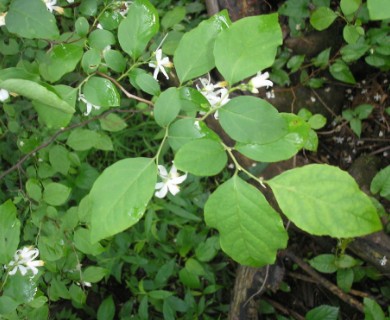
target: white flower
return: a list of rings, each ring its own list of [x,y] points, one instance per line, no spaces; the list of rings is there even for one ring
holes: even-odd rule
[[[43,1],[48,9],[52,14],[53,10],[59,13],[59,14],[63,14],[64,13],[64,9],[62,7],[56,6],[57,0],[43,0]]]
[[[172,165],[169,175],[165,167],[161,165],[158,165],[158,169],[160,178],[161,178],[162,182],[156,183],[155,188],[156,189],[155,196],[159,198],[163,198],[167,195],[168,191],[173,195],[176,195],[180,190],[178,185],[185,181],[187,177],[187,173],[180,176],[177,171],[176,166]]]
[[[9,93],[8,91],[4,89],[0,89],[0,102],[2,102],[8,99],[9,97]]]
[[[171,63],[168,57],[166,57],[162,58],[162,51],[161,49],[157,49],[155,53],[156,60],[155,62],[151,62],[149,63],[149,67],[155,68],[153,75],[153,77],[157,80],[158,73],[161,72],[163,73],[166,79],[169,79],[169,77],[165,70],[166,67],[169,68],[173,67],[172,61]]]
[[[268,80],[269,76],[269,74],[270,73],[266,72],[263,74],[260,72],[258,72],[256,76],[250,79],[250,80],[248,83],[248,90],[253,93],[259,93],[258,88],[265,87],[273,86],[273,85],[272,81]]]
[[[0,27],[5,25],[5,17],[7,14],[7,12],[2,12],[4,13],[0,13]]]
[[[86,116],[88,116],[91,112],[93,108],[97,110],[101,109],[100,108],[100,106],[95,105],[88,101],[83,94],[79,94],[78,100],[84,102],[86,105],[87,110],[86,111],[84,114]]]
[[[198,91],[200,91],[203,96],[207,99],[210,104],[211,108],[221,107],[230,101],[229,96],[229,91],[224,87],[228,84],[225,82],[219,82],[215,84],[211,84],[210,79],[203,78],[198,79],[202,83],[202,88],[196,85]],[[218,110],[214,114],[215,119],[218,119]]]
[[[379,260],[381,266],[385,266],[387,264],[387,260],[388,261],[386,256],[382,256],[384,257]]]
[[[121,4],[119,12],[123,17],[125,17],[129,9],[129,7],[131,4],[131,2],[129,1],[122,1]]]
[[[40,260],[35,260],[39,254],[39,250],[30,246],[22,249],[17,250],[14,255],[14,259],[8,264],[7,269],[12,269],[9,271],[9,275],[15,275],[18,269],[19,269],[22,275],[26,275],[29,270],[35,275],[39,272],[37,268],[44,265],[44,261]]]

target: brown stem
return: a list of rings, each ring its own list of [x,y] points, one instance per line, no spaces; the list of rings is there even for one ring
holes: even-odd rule
[[[118,82],[113,78],[103,73],[99,72],[95,73],[97,74],[107,79],[108,79],[114,83],[128,98],[133,99],[138,101],[143,102],[149,105],[153,106],[153,103],[150,101],[140,97],[134,95],[130,93]]]
[[[313,268],[290,251],[285,250],[284,255],[289,258],[314,279],[321,285],[337,296],[342,300],[361,312],[364,313],[364,308],[363,304],[344,292],[339,288],[331,282],[324,278],[313,269]]]
[[[112,109],[102,114],[86,120],[82,122],[75,124],[63,129],[58,130],[50,139],[40,145],[19,159],[17,163],[1,173],[0,176],[0,180],[1,180],[6,176],[13,171],[17,169],[27,160],[31,157],[33,156],[39,151],[50,145],[51,143],[55,141],[57,137],[63,133],[64,133],[73,129],[84,126],[89,123],[98,119],[106,117],[107,115],[116,111],[119,111],[116,109]],[[129,112],[134,112],[133,110],[129,110]]]

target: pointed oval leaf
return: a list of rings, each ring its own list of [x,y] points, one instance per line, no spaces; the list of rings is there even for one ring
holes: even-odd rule
[[[219,110],[219,118],[221,125],[229,136],[239,142],[248,143],[266,144],[277,140],[287,134],[287,124],[285,120],[271,104],[264,100],[255,97],[247,96],[241,96],[231,100]]]
[[[44,2],[40,0],[31,0],[27,1],[23,0],[16,0],[12,1],[5,19],[6,26],[9,31],[25,38],[32,39],[38,38],[45,39],[55,39],[59,37],[59,32],[54,15],[48,11]]]
[[[97,106],[104,107],[108,107],[119,106],[120,102],[120,96],[116,88],[113,83],[109,80],[104,78],[98,77],[91,77],[85,85],[84,84],[83,91],[86,99],[93,104]]]
[[[325,165],[312,164],[304,167],[290,170],[268,181],[279,205],[285,215],[301,229],[315,235],[327,235],[338,238],[348,238],[366,235],[380,230],[382,226],[375,208],[367,195],[362,192],[353,178],[347,173],[336,167]]]
[[[83,50],[80,46],[72,44],[60,44],[55,46],[53,50],[45,54],[42,60],[39,65],[40,74],[41,74],[43,78],[51,82],[55,82],[62,78],[66,74],[74,70],[81,59],[83,54]]]
[[[155,104],[154,110],[155,118],[156,122],[162,127],[166,126],[174,120],[179,113],[181,106],[180,93],[178,89],[173,86],[162,93],[158,98]]]
[[[176,154],[174,162],[176,167],[180,170],[186,172],[199,176],[212,176],[217,174],[223,170],[227,163],[227,154],[220,142],[208,139],[198,139],[185,144]]]
[[[91,231],[91,239],[93,243],[116,234],[128,228],[138,222],[143,215],[149,201],[153,195],[157,177],[157,168],[153,159],[143,158],[131,158],[118,161],[109,167],[105,169],[95,182],[90,193],[90,200],[92,204]]]
[[[188,118],[184,119],[180,119],[176,121],[169,127],[168,136],[168,143],[175,152],[177,150],[187,143],[195,139],[201,138],[205,136],[205,134],[201,132],[201,129],[198,122],[193,119]]]
[[[311,24],[316,30],[321,31],[327,29],[334,21],[337,17],[337,15],[334,11],[327,7],[319,7],[319,8],[315,10],[312,14],[310,18],[310,22]]]
[[[6,89],[7,91],[16,93],[23,96],[33,100],[36,100],[42,103],[50,106],[61,111],[69,114],[73,114],[76,110],[65,101],[60,98],[57,94],[52,91],[41,85],[35,82],[27,80],[19,79],[9,79],[4,81],[0,82],[0,88]]]
[[[216,66],[223,76],[231,85],[248,77],[272,65],[274,61],[278,46],[282,44],[282,34],[277,14],[270,14],[268,15],[254,16],[241,19],[231,25],[230,28],[223,30],[218,36],[215,42],[214,53]]]
[[[120,24],[118,30],[118,37],[120,45],[124,51],[130,55],[135,60],[143,53],[148,43],[159,30],[159,19],[157,11],[149,1],[145,0],[135,0],[129,8],[127,16]]]
[[[288,237],[283,225],[281,218],[269,204],[261,192],[238,177],[239,176],[235,176],[217,188],[207,201],[205,207],[205,219],[207,224],[212,227],[218,229],[220,237],[221,248],[236,261],[243,265],[255,266],[257,267],[272,263],[275,261],[277,250],[286,247]]]
[[[224,10],[205,21],[201,22],[198,26],[185,34],[180,41],[174,56],[174,63],[180,82],[182,83],[186,81],[200,76],[208,72],[215,67],[213,51],[215,40],[218,34],[223,30],[229,27],[231,23],[226,10]]]
[[[8,264],[11,260],[14,254],[18,248],[20,233],[20,222],[17,218],[17,211],[15,206],[10,199],[0,206],[0,263],[4,265]]]

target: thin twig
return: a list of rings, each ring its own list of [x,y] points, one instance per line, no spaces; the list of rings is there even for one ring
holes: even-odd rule
[[[273,306],[273,307],[281,312],[286,315],[291,316],[297,320],[305,320],[305,317],[302,316],[293,310],[288,309],[282,305],[275,301],[268,298],[264,297],[264,300]]]
[[[98,119],[106,117],[107,115],[116,111],[118,111],[116,109],[112,109],[100,115],[91,118],[84,121],[59,130],[48,140],[35,148],[31,151],[18,160],[16,164],[12,166],[0,174],[0,181],[6,176],[13,171],[21,167],[22,164],[31,157],[33,156],[39,151],[50,145],[52,143],[57,139],[57,137],[66,132],[74,129],[80,127],[84,126],[89,123]],[[134,112],[133,110],[129,110],[128,112]]]
[[[339,288],[331,282],[324,278],[313,269],[313,268],[290,251],[286,251],[283,253],[314,279],[321,285],[330,291],[337,296],[342,300],[361,312],[364,313],[364,305],[354,298],[344,292]]]
[[[150,101],[140,97],[134,95],[130,93],[118,82],[113,78],[103,73],[99,72],[97,72],[97,74],[107,79],[108,79],[114,83],[128,98],[133,99],[138,101],[143,102],[149,105],[153,106],[154,104]]]
[[[270,265],[267,265],[266,268],[266,273],[262,284],[258,291],[251,295],[244,304],[243,307],[245,308],[248,303],[256,296],[258,295],[264,290],[268,280],[269,272]]]

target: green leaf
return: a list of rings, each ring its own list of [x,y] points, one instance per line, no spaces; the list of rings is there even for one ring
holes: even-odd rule
[[[290,134],[276,141],[271,142],[266,144],[247,144],[238,142],[235,146],[236,150],[245,156],[253,160],[263,162],[276,162],[285,160],[289,159],[295,155],[300,149],[293,141]],[[295,137],[295,135],[292,136]]]
[[[101,126],[102,129],[111,132],[117,132],[122,130],[126,128],[127,124],[119,115],[112,113],[110,114],[109,114],[105,117],[99,119]]]
[[[59,80],[66,74],[74,70],[83,56],[83,50],[80,46],[72,44],[60,44],[55,46],[52,50],[47,53],[40,59],[39,66],[39,71],[43,78],[51,82],[55,82]]]
[[[12,260],[13,256],[18,248],[19,243],[20,231],[20,222],[17,217],[17,211],[15,206],[10,199],[0,206],[0,264],[5,265],[9,263]]]
[[[83,281],[94,283],[98,282],[104,278],[110,272],[106,269],[101,267],[91,266],[89,267],[87,267],[82,273],[82,277],[81,277]]]
[[[345,46],[341,48],[340,52],[344,61],[348,63],[351,62],[358,60],[361,57],[370,49],[370,46],[364,43],[353,43],[355,44],[350,44]]]
[[[174,162],[176,167],[180,170],[186,172],[199,176],[212,176],[217,174],[223,170],[227,163],[227,154],[220,142],[208,139],[197,139],[186,144],[176,153]]]
[[[369,298],[364,298],[364,310],[365,320],[386,320],[385,315],[379,304],[374,300]]]
[[[308,261],[311,266],[318,271],[322,273],[332,273],[336,272],[338,268],[337,267],[335,263],[335,259],[336,259],[335,255],[331,254],[322,254],[313,258]]]
[[[31,0],[27,1],[23,0],[15,0],[12,1],[5,19],[6,26],[10,33],[14,33],[21,37],[32,39],[38,38],[45,39],[55,39],[59,37],[59,32],[54,15],[48,11],[44,2],[40,0]]]
[[[56,145],[51,148],[50,147],[49,156],[49,160],[54,170],[63,174],[63,175],[67,175],[70,168],[70,161],[68,157],[68,150],[64,147],[60,145]]]
[[[0,88],[6,89],[7,91],[16,93],[20,95],[24,96],[30,99],[35,100],[42,103],[68,114],[73,114],[75,111],[75,109],[65,101],[60,98],[57,94],[52,91],[52,87],[48,86],[49,85],[44,86],[32,81],[19,79],[9,79],[4,81],[0,82]]]
[[[269,181],[268,182],[272,189],[278,203],[284,214],[301,229],[315,235],[327,235],[338,238],[347,238],[361,236],[381,230],[382,226],[375,208],[370,200],[360,189],[352,177],[347,173],[335,167],[324,165],[313,164],[287,171]]]
[[[288,237],[280,217],[269,204],[261,192],[237,176],[233,176],[230,180],[219,186],[209,198],[205,205],[205,219],[207,224],[211,227],[218,229],[220,236],[221,248],[236,261],[243,265],[254,266],[258,267],[267,264],[271,264],[275,261],[277,250],[286,246]]]
[[[282,34],[277,14],[271,14],[259,16],[247,17],[234,22],[229,28],[222,31],[218,36],[215,42],[214,53],[216,66],[223,76],[231,85],[248,77],[272,65],[274,61],[278,46],[282,44]]]
[[[161,127],[165,127],[173,121],[179,113],[181,108],[180,93],[178,89],[173,86],[162,93],[158,98],[155,104],[154,108],[155,120]]]
[[[89,74],[94,72],[97,70],[101,63],[101,56],[100,52],[96,49],[91,49],[87,51],[86,51],[83,56],[82,58],[81,65],[84,71]]]
[[[370,104],[362,104],[358,106],[354,109],[354,112],[360,120],[367,119],[372,112],[374,108],[374,106]]]
[[[201,131],[200,123],[192,119],[186,118],[188,119],[180,119],[176,121],[169,127],[168,134],[168,140],[169,144],[174,151],[176,151],[184,145],[189,142],[195,139],[201,138],[207,135]]]
[[[239,142],[247,143],[262,144],[270,143],[279,139],[287,133],[286,122],[274,107],[266,101],[259,98],[248,96],[241,96],[232,99],[219,110],[219,120],[223,128],[230,137]]]
[[[142,54],[149,42],[158,31],[159,29],[159,17],[157,11],[151,3],[147,0],[135,0],[130,6],[125,19],[123,19],[118,28],[118,37],[120,45],[124,51],[130,55],[135,60]]]
[[[311,15],[310,18],[310,22],[311,24],[316,30],[321,31],[327,29],[334,21],[337,17],[337,15],[334,11],[327,7],[320,7],[314,11]]]
[[[100,305],[97,312],[97,320],[110,320],[114,319],[115,313],[115,306],[114,301],[112,295],[111,295],[106,298],[103,301]]]
[[[205,21],[203,21],[195,28],[184,34],[175,52],[174,59],[175,68],[181,83],[200,76],[208,72],[215,67],[213,51],[215,40],[218,34],[223,30],[229,27],[231,23],[226,10],[224,10]]]
[[[142,216],[153,194],[157,178],[157,168],[153,159],[143,158],[130,158],[121,160],[117,162],[105,169],[95,182],[90,192],[90,200],[92,204],[91,231],[91,236],[92,242],[96,242],[100,240],[116,234],[124,230],[137,223]]]
[[[90,47],[97,50],[102,51],[109,46],[114,45],[115,43],[115,38],[113,34],[110,31],[102,29],[96,29],[89,34],[88,40]]]
[[[37,101],[33,101],[33,107],[37,112],[39,117],[39,121],[46,125],[48,129],[56,129],[65,128],[69,124],[73,117],[73,114],[65,113],[46,104],[41,103]],[[71,106],[75,105],[77,90],[71,87],[64,85],[57,85],[53,87],[60,97]]]
[[[351,290],[354,278],[354,273],[352,269],[348,268],[349,269],[341,269],[337,270],[337,275],[336,273],[337,281],[337,286],[343,290],[343,291],[348,293]]]
[[[87,101],[97,106],[104,107],[111,107],[120,105],[120,96],[116,88],[113,83],[109,80],[104,78],[93,76],[95,77],[91,77],[83,87],[83,93]]]
[[[88,150],[92,148],[97,144],[99,139],[99,134],[96,132],[88,129],[84,129],[78,128],[76,129],[71,131],[66,143],[69,146],[74,150],[77,151],[83,151]]]
[[[311,310],[306,314],[305,319],[308,320],[320,320],[318,319],[325,320],[335,320],[339,319],[339,308],[337,307],[330,306],[326,305],[322,305],[320,306],[315,308]]]
[[[75,231],[73,239],[76,248],[83,253],[88,254],[94,255],[96,256],[104,252],[104,248],[99,244],[101,243],[91,243],[91,231],[83,228],[80,228]]]
[[[388,198],[390,195],[390,166],[387,166],[387,167],[378,172],[375,176],[371,183],[370,190],[373,194],[377,194],[379,192],[380,196]]]
[[[367,0],[367,6],[369,14],[371,20],[382,20],[389,19],[390,17],[390,8],[387,0]]]
[[[84,37],[88,34],[89,28],[90,27],[88,21],[85,17],[81,16],[76,20],[75,25],[75,30],[78,36],[79,35],[80,37]]]
[[[19,304],[19,303],[10,297],[3,295],[4,296],[0,296],[0,314],[5,316],[10,313],[14,311],[15,311]]]
[[[347,64],[345,64],[342,60],[338,59],[335,63],[330,66],[329,70],[332,76],[336,79],[346,83],[354,84],[357,82],[356,81]]]
[[[319,114],[315,114],[308,120],[308,124],[309,124],[311,128],[316,130],[321,128],[325,126],[327,120],[326,119],[323,115]]]
[[[180,22],[185,18],[186,14],[186,10],[185,8],[180,6],[175,6],[172,10],[167,12],[164,16],[161,21],[161,25],[165,30],[170,28],[174,26]]]
[[[305,57],[305,55],[294,55],[288,60],[287,65],[287,66],[290,70],[293,73],[299,70],[299,69],[304,61]]]
[[[326,67],[327,67],[330,55],[331,48],[327,48],[321,52],[315,57],[312,59],[314,66],[323,68]]]
[[[31,178],[27,180],[26,185],[26,190],[29,197],[36,201],[40,201],[42,196],[41,184],[37,179]]]
[[[157,96],[160,92],[160,86],[158,82],[152,75],[146,73],[142,73],[136,76],[136,82],[138,86],[139,86],[141,90],[151,95]],[[167,90],[167,91],[171,89],[171,88]],[[179,109],[180,111],[180,107],[179,105]],[[175,94],[172,95],[176,95],[176,92]]]
[[[67,200],[70,194],[71,190],[71,188],[59,183],[54,182],[48,184],[44,186],[43,199],[47,204],[54,206],[59,206],[65,203]]]
[[[354,44],[358,41],[360,37],[364,35],[364,29],[361,27],[359,26],[347,25],[343,28],[343,37],[345,41],[349,44]]]
[[[353,132],[359,137],[360,137],[362,128],[362,124],[361,120],[356,118],[352,118],[350,121],[350,126]]]
[[[116,50],[104,50],[103,53],[104,59],[108,67],[114,71],[120,73],[124,71],[126,67],[126,60],[123,56],[121,52]]]
[[[340,7],[344,15],[348,16],[356,12],[359,8],[361,4],[361,0],[341,0],[340,3]]]

